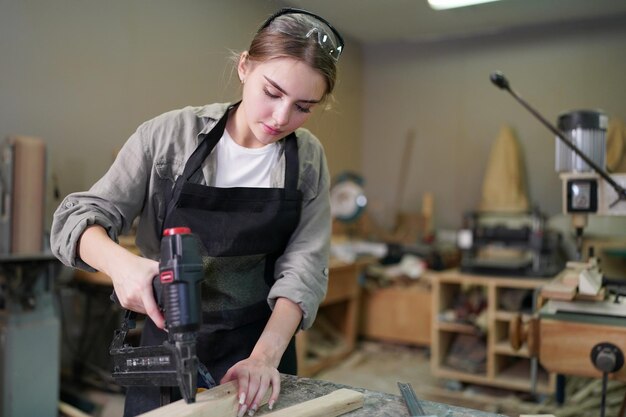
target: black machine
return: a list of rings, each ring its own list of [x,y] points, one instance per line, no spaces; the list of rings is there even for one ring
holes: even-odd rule
[[[139,385],[161,386],[161,404],[169,403],[170,399],[171,387],[179,387],[181,394],[187,403],[195,402],[197,387],[211,388],[216,385],[208,371],[196,356],[196,336],[202,320],[201,312],[200,283],[203,277],[202,259],[199,249],[199,243],[188,227],[165,229],[161,244],[160,277],[155,277],[154,284],[159,305],[164,309],[168,339],[162,345],[134,347],[124,343],[128,331],[134,328],[136,313],[127,310],[121,329],[116,331],[110,347],[110,353],[113,359],[113,379],[122,386]],[[111,297],[116,300],[115,294]]]
[[[462,232],[466,235],[459,240],[459,245],[462,250],[461,271],[489,275],[497,275],[527,277],[554,277],[564,266],[565,262],[561,252],[561,234],[545,227],[545,218],[537,209],[525,214],[500,214],[472,212],[466,214],[465,219],[466,229]]]

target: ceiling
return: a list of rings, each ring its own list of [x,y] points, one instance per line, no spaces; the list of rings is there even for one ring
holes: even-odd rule
[[[610,20],[623,19],[626,25],[626,1],[620,0],[505,0],[457,9],[438,11],[430,9],[426,0],[284,0],[283,3],[315,12],[327,18],[341,32],[364,44],[378,44],[392,42],[427,42],[460,39],[470,37],[524,30],[551,25],[569,25],[595,23]]]

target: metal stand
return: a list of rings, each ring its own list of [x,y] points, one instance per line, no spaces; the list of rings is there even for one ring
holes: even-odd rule
[[[602,372],[602,392],[600,416],[605,417],[606,399],[606,394],[608,378],[608,374],[610,373],[619,371],[624,366],[624,355],[620,348],[608,342],[603,342],[594,346],[591,352],[591,361],[596,368]]]
[[[61,329],[52,289],[56,259],[50,254],[38,254],[34,255],[0,255],[0,417],[27,416],[55,417],[58,415],[60,359],[60,337]]]

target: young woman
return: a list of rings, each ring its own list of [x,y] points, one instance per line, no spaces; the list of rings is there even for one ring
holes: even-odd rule
[[[284,9],[270,17],[256,33],[248,50],[240,54],[236,69],[242,84],[242,100],[237,103],[190,107],[166,113],[142,124],[126,143],[108,172],[88,191],[68,195],[54,214],[51,241],[53,251],[65,264],[110,275],[121,306],[148,315],[142,336],[142,345],[160,344],[165,339],[164,320],[153,296],[152,279],[158,272],[159,247],[163,229],[187,225],[200,238],[206,251],[203,287],[203,325],[198,338],[197,354],[217,381],[239,380],[240,415],[254,413],[267,390],[271,387],[270,408],[280,393],[279,372],[296,374],[294,333],[311,326],[327,288],[330,227],[329,176],[321,143],[307,130],[300,127],[332,92],[336,81],[336,64],[344,46],[340,34],[324,19],[304,10]],[[158,387],[130,387],[127,392],[125,416],[135,415],[160,406]],[[138,215],[136,243],[144,257],[132,254],[117,244],[117,235],[128,231]]]

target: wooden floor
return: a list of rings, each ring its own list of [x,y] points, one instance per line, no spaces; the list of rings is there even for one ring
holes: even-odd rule
[[[434,401],[483,411],[496,412],[513,417],[517,417],[521,414],[553,414],[559,417],[599,417],[600,391],[601,387],[600,380],[576,378],[569,378],[566,385],[566,400],[562,407],[557,406],[552,395],[534,398],[527,394],[478,386],[466,386],[453,381],[438,380],[430,374],[429,349],[363,341],[358,343],[356,351],[338,365],[317,374],[315,378],[362,388],[399,395],[397,382],[410,383],[420,400]],[[92,392],[89,397],[99,405],[93,415],[100,417],[118,417],[122,415],[124,396]],[[626,384],[610,381],[609,386],[608,406],[606,416],[616,417],[626,390]]]

